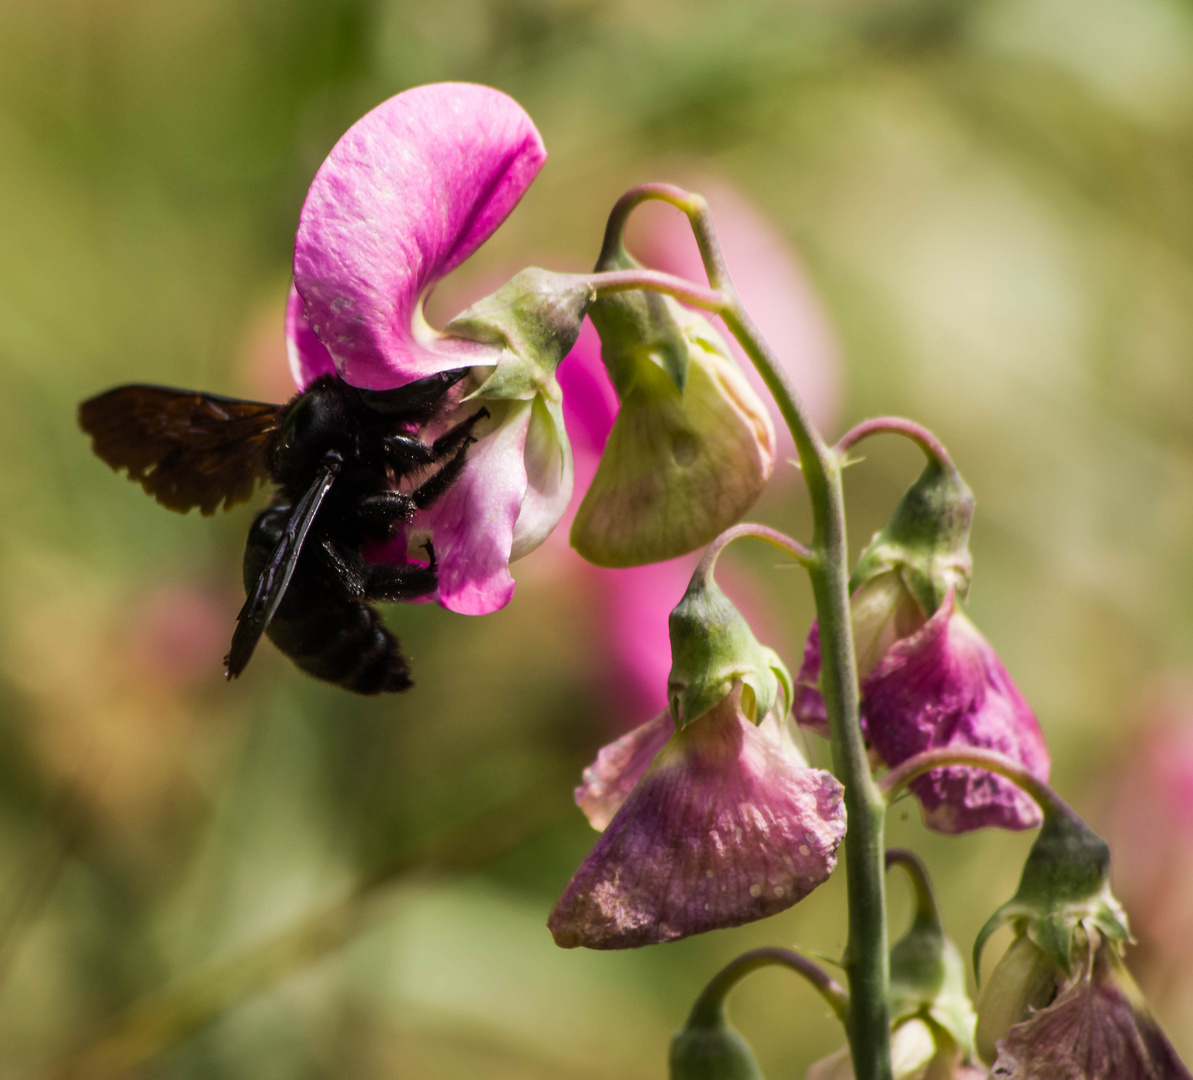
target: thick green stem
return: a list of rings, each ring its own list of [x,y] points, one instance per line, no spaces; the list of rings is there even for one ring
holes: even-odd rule
[[[849,608],[849,578],[840,457],[819,435],[794,386],[741,305],[728,274],[705,199],[669,185],[645,185],[626,194],[618,203],[606,234],[606,247],[621,230],[630,209],[647,199],[662,199],[688,215],[714,292],[710,296],[690,285],[683,294],[671,278],[658,290],[651,270],[594,276],[593,286],[654,289],[720,315],[762,376],[793,436],[814,513],[812,552],[816,562],[808,566],[818,615],[822,661],[821,688],[827,713],[834,772],[844,785],[847,820],[845,855],[849,909],[848,938],[843,963],[849,982],[848,1032],[857,1080],[890,1080],[889,1019],[889,968],[884,887],[884,799],[872,779],[860,726],[858,682]]]

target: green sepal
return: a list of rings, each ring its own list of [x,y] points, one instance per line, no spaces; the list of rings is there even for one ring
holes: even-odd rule
[[[631,291],[602,298],[592,305],[589,314],[601,340],[601,356],[620,400],[632,391],[640,376],[643,365],[654,365],[666,373],[681,394],[687,386],[689,347],[679,315],[682,310],[678,304],[661,294],[643,291]],[[595,268],[596,272],[641,269],[641,265],[620,246],[617,250],[599,262]]]
[[[669,1057],[669,1080],[764,1080],[763,1073],[749,1044],[727,1021],[723,1008],[718,1008],[714,1016],[697,1017],[695,1010],[685,1025],[672,1038]]]
[[[456,317],[444,330],[449,335],[504,349],[492,373],[470,398],[530,400],[538,393],[550,399],[559,397],[554,371],[576,342],[585,315],[596,296],[585,276],[556,273],[533,267],[522,270],[504,285]]]
[[[969,487],[952,464],[934,457],[905,493],[885,527],[874,538],[862,554],[850,580],[851,594],[872,577],[890,570],[898,571],[904,583],[924,612],[929,617],[937,611],[952,587],[960,600],[967,595],[972,575],[972,561],[968,548],[968,539],[974,508],[974,497]]]
[[[980,980],[980,956],[989,935],[1006,923],[1013,922],[1017,933],[1025,934],[1070,977],[1077,928],[1096,929],[1111,941],[1124,942],[1131,940],[1125,913],[1110,889],[1110,853],[1108,845],[1070,808],[1060,802],[1044,808],[1044,823],[1028,855],[1016,895],[995,912],[979,932],[974,944],[973,959],[975,978]]]
[[[774,709],[782,692],[784,714],[792,699],[793,684],[789,671],[775,652],[757,641],[747,621],[711,578],[711,573],[703,573],[703,565],[696,571],[683,598],[669,616],[672,664],[668,682],[668,700],[678,730],[682,730],[727,698],[736,680],[743,682],[742,706],[744,714],[757,725]]]

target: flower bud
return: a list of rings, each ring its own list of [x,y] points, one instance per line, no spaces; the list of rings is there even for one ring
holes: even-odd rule
[[[673,718],[679,730],[699,719],[728,695],[737,681],[743,684],[742,713],[756,725],[776,707],[781,689],[783,696],[782,716],[786,714],[792,691],[791,676],[776,653],[758,642],[746,620],[713,580],[711,564],[701,563],[694,574],[684,596],[668,618],[673,662],[668,682],[668,697]]]
[[[952,590],[960,600],[967,595],[972,574],[972,561],[968,548],[968,537],[974,509],[974,499],[971,491],[949,459],[933,455],[922,473],[906,492],[883,530],[877,534],[863,553],[851,578],[851,592],[855,592],[872,578],[892,570],[897,572],[923,612],[928,616],[936,612]]]
[[[891,1036],[891,1080],[985,1080],[986,1073],[966,1063],[962,1052],[947,1035],[929,1022],[917,1017],[895,1026]],[[849,1050],[847,1046],[810,1065],[804,1080],[856,1080]]]
[[[620,409],[591,484],[577,512],[571,531],[571,545],[587,560],[601,566],[628,567],[671,559],[706,544],[740,517],[756,500],[774,468],[775,436],[769,414],[734,363],[728,349],[706,318],[668,298],[632,293],[600,299],[589,312],[602,340],[602,356],[620,400]]]
[[[669,1080],[765,1080],[749,1043],[727,1022],[722,1006],[710,1017],[698,1017],[695,1009],[686,1024],[673,1036],[669,1058]]]
[[[1029,1018],[1031,1013],[1047,1006],[1054,998],[1063,973],[1057,964],[1024,933],[1017,938],[999,962],[983,990],[979,1006],[975,1042],[979,1057],[988,1064],[993,1064],[997,1056],[997,1044],[1013,1026]]]

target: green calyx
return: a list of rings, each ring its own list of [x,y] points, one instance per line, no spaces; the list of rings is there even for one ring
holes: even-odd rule
[[[1013,923],[1019,936],[1025,935],[1067,975],[1072,975],[1074,958],[1094,930],[1112,942],[1127,942],[1130,938],[1125,913],[1111,891],[1109,879],[1110,854],[1108,845],[1068,806],[1059,800],[1044,808],[1044,823],[1028,855],[1016,895],[994,913],[978,934],[973,953],[975,977],[980,978],[980,954],[990,935],[1007,922]]]
[[[694,1010],[687,1022],[673,1037],[669,1057],[669,1080],[764,1080],[761,1069],[749,1044],[728,1022],[722,1006],[715,1009],[712,1015],[707,1015],[708,1010]]]
[[[967,595],[972,574],[972,561],[968,548],[968,537],[974,509],[974,498],[968,486],[949,460],[932,457],[921,474],[905,493],[887,524],[864,551],[850,581],[851,594],[873,577],[888,571],[896,570],[923,611],[929,617],[939,609],[951,588],[959,600]]]
[[[675,302],[657,293],[635,291],[611,296],[595,301],[588,313],[600,337],[602,357],[619,398],[624,400],[631,392],[648,364],[666,373],[676,389],[682,394],[687,384],[689,360],[689,345],[679,316],[682,310]],[[620,245],[611,255],[599,261],[594,270],[601,272],[643,268]]]
[[[585,276],[556,273],[534,267],[522,270],[507,283],[455,318],[444,330],[447,335],[501,348],[502,352],[493,371],[472,396],[477,398],[529,400],[539,393],[550,401],[559,398],[554,371],[576,342],[585,315],[595,295]]]
[[[792,698],[792,678],[775,651],[758,643],[746,619],[713,581],[711,567],[702,562],[696,571],[683,598],[670,614],[669,627],[673,662],[668,681],[668,696],[672,714],[680,731],[722,702],[731,692],[736,681],[743,683],[742,710],[753,723],[760,723],[777,705],[782,690],[784,710]]]

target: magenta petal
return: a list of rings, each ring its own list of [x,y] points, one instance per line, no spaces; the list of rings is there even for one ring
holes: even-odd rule
[[[668,741],[577,871],[547,922],[559,946],[612,949],[636,947],[757,920],[789,908],[830,875],[845,827],[841,785],[827,772],[807,768],[783,750],[773,721],[757,728],[740,716],[740,685],[724,704]]]
[[[1049,776],[1050,760],[1037,720],[991,646],[963,614],[955,611],[952,594],[922,629],[892,646],[862,683],[867,735],[884,762],[891,767],[926,749],[949,746],[986,748],[1014,759],[1043,781]],[[986,826],[1021,829],[1037,826],[1041,819],[1037,806],[1014,785],[986,771],[961,766],[934,770],[910,785],[923,805],[926,825],[940,832],[959,833]]]
[[[318,376],[336,373],[334,359],[316,335],[306,316],[304,303],[292,283],[288,297],[285,320],[285,329],[288,359],[295,382],[299,390],[305,390]]]
[[[795,682],[792,709],[796,721],[802,726],[827,738],[830,734],[824,700],[818,685],[821,672],[821,653],[818,622],[814,620],[807,636],[802,664]]]
[[[494,426],[489,432],[474,428],[481,438],[469,448],[463,472],[444,496],[415,519],[413,530],[430,533],[438,563],[438,600],[447,609],[464,614],[486,614],[504,607],[513,595],[514,583],[508,568],[515,526],[527,488],[524,451],[533,402],[489,402]]]
[[[675,732],[675,724],[669,712],[665,711],[601,749],[595,761],[582,772],[582,784],[575,789],[575,800],[594,828],[603,831],[624,803],[661,748]]]
[[[334,357],[341,375],[356,386],[393,386],[460,363],[459,357],[440,358],[418,345],[412,328],[426,290],[471,254],[511,212],[546,159],[542,141],[529,117],[514,100],[494,89],[470,84],[446,83],[414,88],[384,102],[361,119],[340,139],[316,174],[301,213],[294,254],[294,279],[315,332]]]

